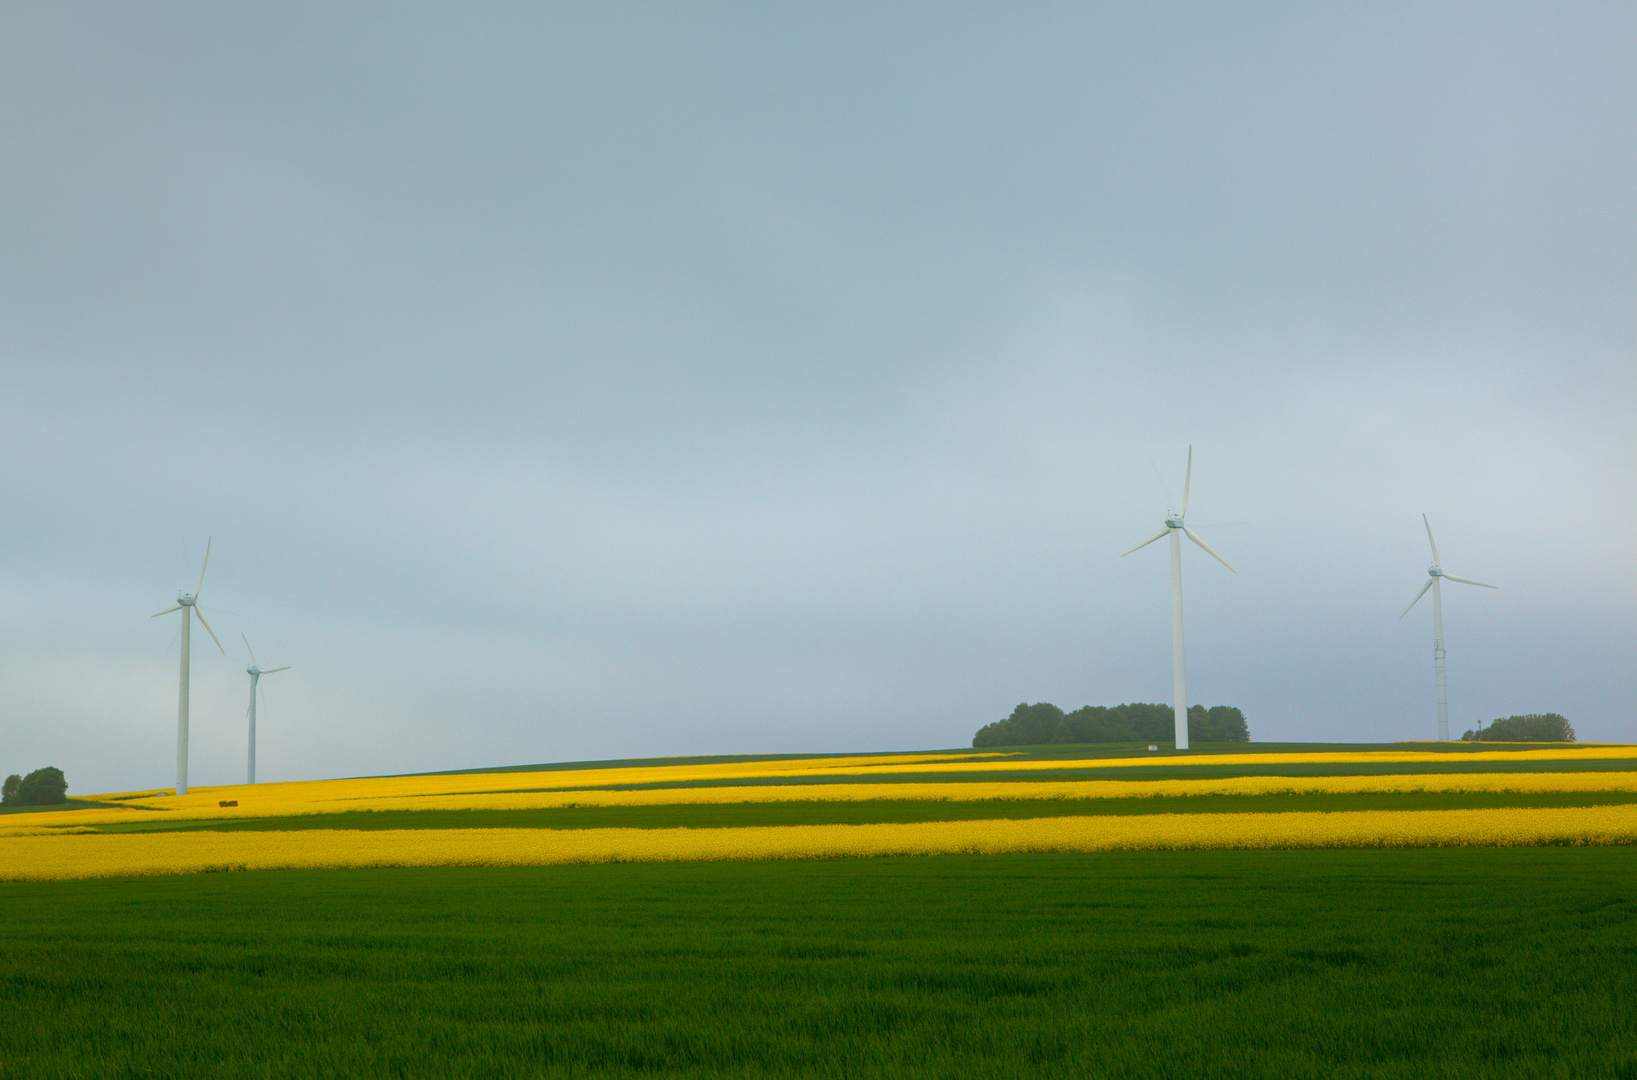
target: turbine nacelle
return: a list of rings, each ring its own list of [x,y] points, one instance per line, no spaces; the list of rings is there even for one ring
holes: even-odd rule
[[[207,547],[198,583],[193,593],[180,593],[174,606],[152,616],[156,618],[178,611],[184,612],[184,623],[188,622],[192,616],[197,616],[201,624],[208,632],[220,651],[225,652],[209,624],[198,602],[210,553],[210,542],[207,538]],[[186,683],[184,674],[183,692],[184,697]],[[186,657],[184,653],[184,673],[186,670]],[[185,768],[178,771],[185,774]]]
[[[1428,569],[1429,579],[1399,617],[1404,618],[1416,605],[1422,597],[1436,584],[1439,579],[1491,589],[1495,589],[1499,587],[1449,574],[1441,568],[1435,541],[1431,533],[1430,525],[1424,513],[1423,519],[1434,559]]]
[[[1237,572],[1195,532],[1186,526],[1185,519],[1191,486],[1191,445],[1189,451],[1183,498],[1180,511],[1168,509],[1163,528],[1151,537],[1123,554],[1127,555],[1169,535],[1173,536],[1179,533],[1186,537],[1232,572]],[[1163,487],[1164,481],[1155,465],[1155,472]]]
[[[252,662],[250,666],[245,669],[248,674],[255,678],[263,674],[274,673],[290,669],[288,665],[273,669],[261,669],[246,635],[241,632],[241,637],[244,641]]]

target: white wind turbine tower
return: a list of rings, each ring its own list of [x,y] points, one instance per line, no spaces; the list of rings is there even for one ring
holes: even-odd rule
[[[182,611],[180,675],[176,778],[176,796],[187,794],[188,750],[190,640],[191,613],[197,616],[220,650],[225,653],[197,604],[210,551],[210,541],[207,537],[207,549],[198,584],[193,594],[182,593],[178,596],[176,605],[151,617],[156,618],[178,610]]]
[[[1435,634],[1434,651],[1437,693],[1438,739],[1448,741],[1448,722],[1445,654],[1443,639],[1440,579],[1494,589],[1498,587],[1450,575],[1441,569],[1439,555],[1425,513],[1423,519],[1434,560],[1428,570],[1430,580],[1422,588],[1399,618],[1404,618],[1428,590],[1432,589]]]
[[[247,783],[255,784],[256,742],[256,719],[257,689],[260,676],[290,669],[289,665],[267,670],[260,670],[247,636],[240,632],[251,658],[251,666],[246,669],[251,678],[248,717],[248,762]]]
[[[1183,614],[1181,590],[1181,537],[1185,535],[1233,573],[1232,568],[1192,530],[1184,524],[1191,484],[1191,448],[1190,444],[1184,491],[1180,512],[1167,514],[1164,527],[1157,533],[1121,556],[1127,555],[1169,535],[1170,544],[1173,654],[1173,692],[1176,750],[1188,750],[1187,701],[1183,633]]]

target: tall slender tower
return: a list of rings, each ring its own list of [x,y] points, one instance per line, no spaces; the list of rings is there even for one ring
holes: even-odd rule
[[[1438,551],[1425,514],[1423,518],[1433,559],[1428,571],[1429,578],[1399,618],[1403,619],[1428,591],[1432,591],[1434,622],[1434,655],[1437,698],[1438,741],[1448,741],[1449,735],[1446,669],[1441,597],[1441,579],[1447,579],[1455,582],[1493,589],[1498,587],[1451,575],[1441,569]]]
[[[176,605],[152,616],[156,618],[180,610],[182,614],[177,746],[175,791],[178,796],[187,794],[188,784],[190,641],[191,616],[196,615],[220,650],[222,646],[198,606],[198,600],[210,552],[210,540],[207,538],[207,549],[198,584],[193,593],[183,593],[178,596]]]
[[[254,784],[256,767],[256,715],[259,678],[263,675],[288,670],[289,665],[267,670],[260,669],[247,637],[241,632],[251,659],[251,664],[246,670],[251,677],[248,713],[248,754],[247,783]]]
[[[1232,568],[1192,530],[1185,523],[1191,486],[1191,449],[1190,445],[1183,498],[1180,512],[1166,514],[1164,528],[1121,556],[1128,555],[1166,536],[1170,538],[1172,631],[1173,643],[1173,698],[1176,748],[1181,751],[1189,749],[1181,576],[1181,538],[1185,536],[1234,573]]]

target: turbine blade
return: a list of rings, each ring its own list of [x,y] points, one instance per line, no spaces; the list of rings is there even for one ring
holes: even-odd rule
[[[1173,502],[1173,498],[1165,481],[1153,458],[1150,458],[1150,464],[1167,498],[1168,503]]]
[[[1404,618],[1414,606],[1418,603],[1421,598],[1432,586],[1435,579],[1429,576],[1428,580],[1414,598],[1401,615],[1400,619]]]
[[[202,588],[202,584],[208,562],[211,544],[211,538],[207,538],[207,549],[201,571],[198,584],[194,594],[195,599],[197,599]]]
[[[1191,464],[1192,448],[1190,444],[1188,451],[1187,468],[1185,476],[1185,481],[1184,492],[1181,507],[1179,513],[1179,517],[1185,517],[1188,505],[1191,485]]]
[[[244,641],[251,658],[253,666],[259,666],[259,663],[256,658],[246,635],[241,631],[241,637]]]
[[[1493,589],[1497,589],[1499,587],[1458,577],[1445,573],[1443,576],[1448,580]]]
[[[1440,563],[1438,551],[1430,529],[1430,523],[1428,522],[1425,514],[1423,514],[1423,518],[1433,556],[1433,561],[1435,565]]]
[[[165,610],[150,617],[156,618],[173,612],[181,609],[183,605],[179,604]]]
[[[1161,529],[1158,533],[1126,552],[1122,554],[1122,558],[1166,536],[1170,531],[1169,527]]]
[[[206,620],[202,611],[198,610],[197,605],[195,605],[194,610],[201,623],[218,646],[219,650],[225,655],[225,649],[223,649],[219,640]]]
[[[1232,572],[1236,572],[1221,556],[1212,549],[1195,533],[1190,529],[1183,525],[1183,532],[1195,543]]]
[[[263,671],[262,674],[264,675],[290,669],[290,665],[280,667]]]

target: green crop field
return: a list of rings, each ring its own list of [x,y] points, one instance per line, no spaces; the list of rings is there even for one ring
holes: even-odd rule
[[[1429,746],[1208,746],[1185,757],[1135,746],[1023,748],[998,769],[953,771],[923,755],[873,755],[827,773],[831,758],[744,757],[584,763],[216,789],[178,798],[137,793],[6,817],[0,888],[0,1078],[231,1077],[1415,1077],[1637,1077],[1637,831],[1630,823],[1637,758],[1618,746],[1513,756],[1534,746],[1435,746],[1436,760],[1400,760]],[[1025,842],[1069,818],[1107,817],[1086,835],[1114,834],[1137,814],[1142,850],[863,858],[851,833],[819,858],[799,858],[802,826],[954,824],[952,853],[997,823]],[[1410,835],[1392,814],[1352,835],[1329,827],[1359,811],[1448,812],[1507,815],[1493,830]],[[1165,850],[1174,834],[1211,848],[1242,819],[1300,822],[1301,835],[1249,850]],[[604,833],[570,865],[521,865],[604,828],[673,831],[624,849],[626,833]],[[695,837],[727,836],[721,862],[603,862],[660,856]],[[756,859],[733,854],[736,830],[781,827]],[[1097,797],[1068,797],[1060,781],[1137,781]],[[1426,784],[1314,783],[1311,778],[1436,775]],[[177,872],[247,864],[255,857],[286,868],[227,873]],[[1284,781],[1213,792],[1216,778],[1294,778]],[[473,865],[413,865],[416,849]],[[1529,830],[1574,808],[1581,825]],[[984,799],[936,798],[942,783]],[[783,786],[779,801],[734,802]],[[596,791],[648,789],[629,801]],[[1201,829],[1172,825],[1232,814]]]
[[[1598,848],[1159,852],[497,868],[288,871],[0,884],[0,1077],[650,1077],[660,1075],[727,1077],[1637,1077],[1637,848]]]

